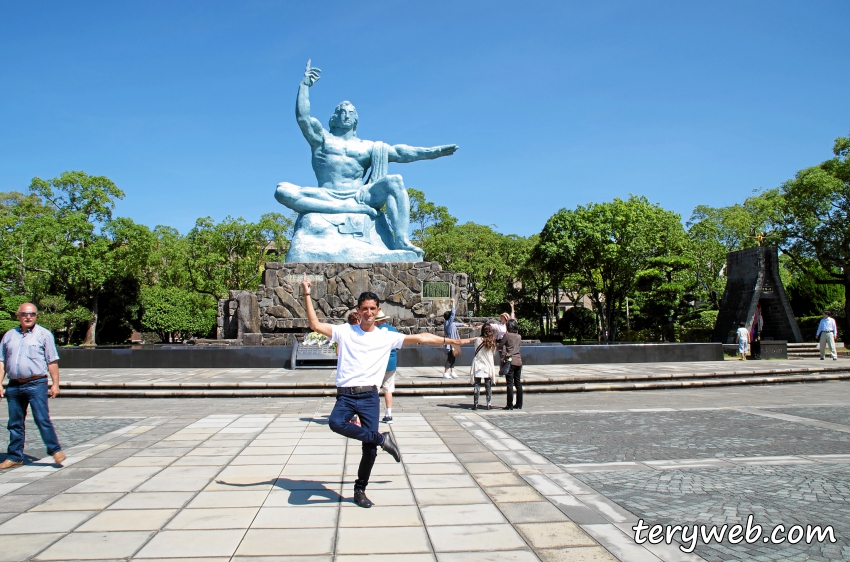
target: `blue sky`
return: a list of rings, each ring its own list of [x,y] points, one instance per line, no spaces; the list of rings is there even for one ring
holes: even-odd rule
[[[730,205],[757,189],[777,186],[799,169],[830,158],[833,139],[850,133],[850,77],[845,56],[850,6],[846,1],[586,2],[484,1],[376,2],[10,2],[0,2],[0,191],[25,190],[33,177],[52,178],[67,169],[108,176],[127,193],[117,212],[150,226],[168,224],[186,233],[201,215],[220,220],[229,214],[256,221],[263,212],[287,211],[272,198],[275,185],[282,181],[314,186],[309,149],[294,120],[294,100],[307,58],[324,73],[311,92],[313,113],[324,125],[337,102],[348,99],[358,107],[360,138],[423,146],[456,143],[461,149],[449,158],[389,167],[461,220],[495,225],[502,233],[535,234],[556,209],[640,193],[687,218],[697,204]]]

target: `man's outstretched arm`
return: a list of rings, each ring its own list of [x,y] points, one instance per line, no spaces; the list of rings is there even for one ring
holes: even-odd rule
[[[311,282],[305,272],[303,278],[301,285],[302,287],[302,293],[304,297],[305,307],[310,327],[313,331],[317,332],[329,338],[332,337],[333,329],[332,325],[330,324],[319,322],[318,318],[315,312],[310,295],[311,293]]]
[[[418,334],[406,335],[404,339],[404,344],[429,344],[442,345],[446,344],[457,345],[462,345],[465,340],[448,338],[429,333],[422,333]]]
[[[388,156],[389,162],[406,163],[422,160],[433,159],[450,155],[457,151],[459,147],[456,145],[447,145],[429,148],[421,147],[414,147],[401,144],[389,147]]]
[[[296,118],[299,126],[305,138],[311,146],[315,147],[321,144],[322,140],[322,128],[321,123],[310,115],[309,89],[314,83],[320,79],[321,70],[316,68],[311,68],[311,61],[308,59],[304,76],[299,87],[296,103]]]

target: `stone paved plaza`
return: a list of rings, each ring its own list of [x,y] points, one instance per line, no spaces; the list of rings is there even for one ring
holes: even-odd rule
[[[23,467],[0,474],[0,560],[60,560],[179,559],[316,561],[337,560],[550,560],[591,561],[850,560],[850,478],[850,382],[628,392],[526,395],[524,411],[470,411],[471,396],[397,397],[392,428],[405,456],[399,465],[381,451],[367,494],[377,505],[366,511],[350,501],[361,448],[327,429],[333,398],[108,399],[68,398],[50,401],[54,419],[69,457],[65,469],[50,466],[34,428],[30,428],[27,451],[33,458]],[[698,544],[694,554],[683,554],[675,545],[634,544],[630,528],[640,518],[651,524],[738,523],[750,513],[761,526],[805,524],[833,525],[837,541],[806,545]]]

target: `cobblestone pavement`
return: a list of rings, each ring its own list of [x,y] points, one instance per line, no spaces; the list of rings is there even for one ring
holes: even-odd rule
[[[813,408],[810,407],[806,408],[772,408],[771,411],[818,420],[850,426],[850,407],[845,407]]]
[[[489,420],[637,518],[643,519],[649,525],[723,525],[746,524],[747,516],[753,514],[753,521],[769,531],[780,523],[787,529],[795,525],[832,525],[837,541],[808,544],[754,544],[723,542],[698,545],[695,552],[707,560],[850,560],[850,426],[846,424],[849,407],[834,406],[699,409],[684,411],[667,408],[645,411],[576,412],[517,416],[487,416]],[[681,532],[673,536],[681,542]]]
[[[833,525],[837,543],[767,545],[762,542],[733,544],[727,541],[717,544],[699,545],[695,551],[708,561],[716,562],[727,560],[829,561],[850,559],[850,511],[846,502],[850,499],[850,465],[846,464],[795,466],[744,466],[731,468],[628,472],[602,472],[581,474],[580,480],[651,524],[672,525],[690,524],[694,522],[718,525],[746,524],[748,514],[754,514],[754,522],[769,530],[780,523],[787,529],[794,525]],[[681,533],[677,533],[676,539],[681,541]]]
[[[850,434],[816,428],[742,412],[726,410],[674,411],[604,413],[546,414],[499,418],[498,425],[554,462],[561,464],[736,457],[850,453]]]
[[[394,431],[405,456],[398,466],[382,452],[368,493],[376,504],[370,511],[354,507],[349,498],[360,447],[332,434],[325,424],[333,399],[52,399],[51,410],[67,448],[70,462],[62,470],[48,465],[49,458],[0,475],[0,560],[31,560],[197,558],[262,562],[267,555],[284,560],[391,560],[503,560],[648,561],[849,559],[848,480],[850,427],[842,423],[850,404],[850,382],[708,389],[528,395],[525,411],[470,411],[470,395],[396,398]],[[635,545],[630,528],[642,516],[649,524],[736,521],[752,512],[766,528],[776,523],[834,525],[838,543],[817,545],[699,545],[694,555],[683,554],[676,545]],[[575,436],[586,435],[587,457],[546,458],[538,436],[525,439],[509,426],[533,428],[534,419],[546,420],[549,439],[570,444]],[[29,443],[42,451],[36,432]],[[559,417],[572,421],[562,426],[551,421]],[[811,411],[828,417],[805,417]]]

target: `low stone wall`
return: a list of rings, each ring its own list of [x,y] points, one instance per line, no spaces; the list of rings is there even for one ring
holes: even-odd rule
[[[214,346],[206,347],[183,345],[121,348],[60,348],[59,368],[89,369],[94,368],[126,369],[135,368],[292,368],[291,361],[292,348],[288,346]],[[570,345],[523,345],[521,351],[524,365],[558,365],[604,363],[685,362],[694,361],[723,361],[722,345],[715,343],[682,343],[678,344],[635,344],[578,346]],[[398,350],[398,367],[443,366],[447,351],[441,346],[410,345]],[[462,353],[457,359],[457,367],[470,366],[474,351],[473,345],[462,346]]]
[[[262,283],[256,292],[232,290],[230,298],[219,300],[217,334],[218,340],[234,340],[249,345],[291,345],[310,329],[303,305],[300,283],[305,273],[311,279],[313,304],[321,322],[343,323],[354,306],[360,293],[370,290],[379,296],[383,310],[391,319],[391,323],[402,333],[442,333],[443,313],[450,308],[450,298],[455,298],[457,304],[456,313],[458,317],[466,317],[467,274],[445,272],[437,262],[359,263],[290,263],[270,262],[265,265]],[[466,319],[479,322],[485,319]]]

